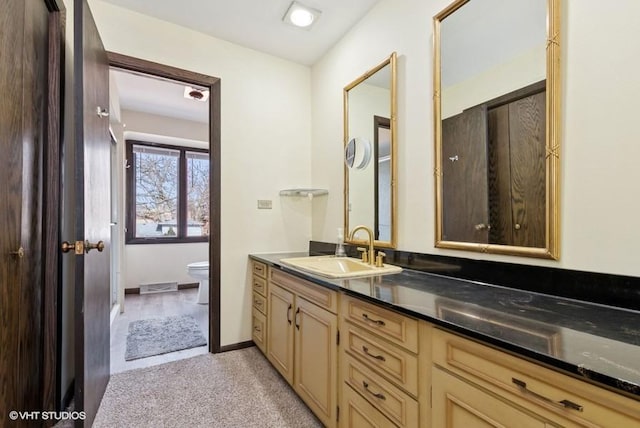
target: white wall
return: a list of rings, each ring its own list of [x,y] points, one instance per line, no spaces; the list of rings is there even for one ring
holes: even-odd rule
[[[172,24],[99,1],[95,0],[89,2],[106,49],[112,51],[221,78],[221,136],[222,216],[221,285],[221,346],[251,339],[251,296],[247,254],[255,252],[269,252],[307,249],[310,237],[311,201],[279,198],[279,190],[295,186],[308,186],[311,180],[309,168],[310,156],[310,73],[309,68],[248,49]],[[273,199],[273,210],[257,210],[257,199]]]
[[[640,89],[637,71],[640,64],[637,23],[640,19],[640,3],[636,0],[618,0],[615,8],[599,0],[563,0],[562,5],[562,84],[561,219],[561,261],[553,261],[437,249],[433,247],[435,234],[432,81],[432,17],[449,4],[451,0],[383,0],[328,53],[312,67],[312,184],[330,189],[326,204],[314,205],[312,231],[314,240],[335,241],[335,228],[342,224],[341,95],[344,86],[394,51],[398,51],[398,187],[399,193],[398,248],[410,251],[640,276],[637,245],[640,240],[640,228],[635,227],[640,205],[639,197],[640,170],[637,166],[640,153],[635,122]]]
[[[369,84],[365,81],[349,91],[348,105],[349,109],[349,134],[348,139],[359,137],[366,139],[371,144],[371,160],[365,168],[361,169],[353,168],[349,169],[349,202],[350,206],[349,217],[349,224],[350,228],[360,225],[366,225],[375,231],[374,218],[375,202],[374,185],[375,160],[373,156],[374,132],[374,116],[390,118],[390,94],[389,90]],[[358,239],[362,239],[365,234],[360,232]],[[357,155],[355,159],[360,159]]]

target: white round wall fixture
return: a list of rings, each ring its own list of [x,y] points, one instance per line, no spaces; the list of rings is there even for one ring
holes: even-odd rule
[[[345,147],[344,160],[348,168],[363,169],[367,167],[371,159],[371,150],[372,150],[370,141],[362,137],[351,138]]]

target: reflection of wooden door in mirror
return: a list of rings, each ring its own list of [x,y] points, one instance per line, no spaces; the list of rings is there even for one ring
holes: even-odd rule
[[[495,107],[489,101],[488,119],[489,141],[488,149],[489,163],[488,176],[489,192],[489,217],[490,223],[489,242],[495,244],[535,247],[545,246],[545,134],[546,125],[545,114],[545,97],[544,86],[537,84],[531,86],[528,91],[521,91],[500,98],[501,103]]]
[[[487,129],[487,109],[482,105],[470,109],[442,121],[442,188],[443,240],[482,243],[488,243],[488,212],[487,157],[488,134]]]

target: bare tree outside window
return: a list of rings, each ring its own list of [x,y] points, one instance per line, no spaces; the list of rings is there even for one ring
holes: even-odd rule
[[[208,224],[210,208],[209,203],[209,159],[206,154],[194,152],[187,152],[187,211],[188,219],[187,236],[208,236],[209,232]]]
[[[132,160],[134,174],[129,191],[134,192],[134,224],[127,225],[133,232],[128,236],[129,240],[158,238],[164,240],[206,237],[209,233],[209,153],[193,149],[171,146],[161,146],[130,142]],[[182,212],[186,206],[186,212]]]

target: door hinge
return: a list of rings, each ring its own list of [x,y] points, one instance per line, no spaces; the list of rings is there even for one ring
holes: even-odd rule
[[[337,330],[336,339],[336,345],[339,345],[340,343],[340,332],[341,331]]]

